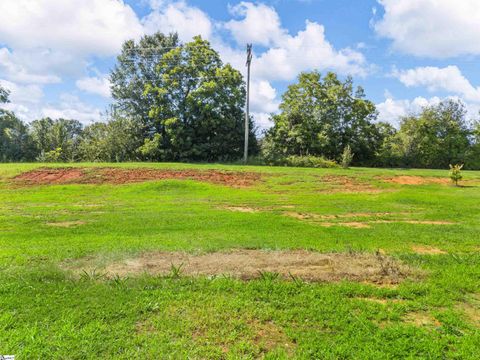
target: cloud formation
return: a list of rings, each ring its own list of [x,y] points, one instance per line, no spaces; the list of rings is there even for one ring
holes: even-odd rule
[[[399,79],[406,87],[416,87],[421,86],[425,87],[431,92],[441,90],[446,91],[452,94],[458,95],[469,101],[480,102],[480,87],[474,87],[467,78],[463,76],[460,70],[457,66],[448,66],[443,68],[435,67],[418,67],[413,69],[403,70],[400,71],[395,69],[393,72],[393,76]]]
[[[480,44],[478,40],[480,36],[480,8],[478,0],[463,0],[459,1],[445,0],[377,0],[384,7],[384,16],[373,25],[378,34],[392,40],[394,48],[406,53],[418,56],[436,58],[447,58],[462,55],[480,55]]]

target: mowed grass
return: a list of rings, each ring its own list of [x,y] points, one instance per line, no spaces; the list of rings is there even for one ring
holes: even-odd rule
[[[262,181],[250,187],[237,188],[189,180],[163,180],[121,185],[54,185],[22,186],[11,179],[18,174],[45,165],[37,164],[0,164],[0,354],[16,354],[18,359],[176,358],[227,359],[279,358],[322,359],[440,358],[478,359],[480,346],[480,172],[465,172],[465,187],[458,188],[443,184],[403,185],[382,181],[396,176],[447,177],[448,171],[433,170],[331,169],[309,169],[173,164],[90,164],[53,166],[105,167],[222,170],[261,172]],[[272,250],[305,249],[322,252],[374,253],[380,251],[422,271],[424,277],[404,280],[399,286],[380,287],[373,284],[344,281],[339,283],[310,283],[297,279],[286,281],[269,274],[255,280],[243,281],[226,276],[191,278],[173,271],[171,275],[155,276],[146,273],[127,277],[104,277],[100,271],[77,275],[65,268],[64,264],[77,261],[89,262],[100,266],[151,251],[183,251],[198,253],[244,248]],[[358,228],[344,225],[359,222],[368,226]],[[418,249],[435,250],[438,254],[419,253]],[[347,185],[333,179],[350,179]]]

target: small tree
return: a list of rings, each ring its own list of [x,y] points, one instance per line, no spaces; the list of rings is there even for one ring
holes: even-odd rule
[[[461,173],[462,167],[463,169],[463,163],[461,166],[460,164],[452,165],[450,163],[450,170],[449,174],[450,178],[455,184],[455,186],[458,186],[458,183],[463,177]]]
[[[62,148],[59,147],[55,149],[47,152],[46,152],[42,150],[40,154],[37,158],[37,161],[42,162],[55,163],[62,162]]]
[[[348,145],[344,148],[341,159],[341,164],[344,169],[350,168],[349,167],[352,162],[354,155],[352,152],[350,145]]]

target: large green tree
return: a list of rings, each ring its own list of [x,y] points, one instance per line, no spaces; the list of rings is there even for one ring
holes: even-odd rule
[[[161,33],[156,33],[152,35],[146,35],[137,42],[133,40],[126,41],[123,45],[121,53],[117,58],[117,63],[110,76],[112,96],[115,101],[113,105],[115,113],[121,113],[125,116],[137,119],[141,122],[145,136],[153,136],[157,129],[149,115],[150,110],[154,103],[154,99],[151,95],[145,94],[145,89],[147,84],[155,86],[161,83],[161,75],[156,70],[157,66],[163,62],[163,56],[173,48],[180,46],[177,34],[165,35]]]
[[[207,161],[230,160],[240,158],[243,152],[245,87],[242,75],[228,64],[223,64],[218,53],[212,49],[210,43],[196,36],[193,41],[171,50],[165,54],[156,68],[158,83],[148,83],[144,95],[152,99],[153,104],[150,108],[149,115],[155,125],[156,133],[145,141],[142,151],[145,157],[155,160],[180,161]],[[250,135],[251,152],[256,152],[256,142],[252,123]]]
[[[374,122],[377,112],[374,104],[370,101],[365,99],[365,94],[361,87],[354,89],[352,79],[348,78],[343,82],[333,73],[329,73],[324,77],[317,71],[300,73],[297,83],[289,86],[287,91],[283,95],[280,107],[281,113],[272,117],[274,125],[266,134],[264,145],[264,152],[268,159],[293,155],[316,155],[338,160],[341,156],[344,148],[349,145],[355,155],[356,163],[370,161],[374,156],[381,140],[379,132]]]
[[[402,119],[399,131],[392,137],[389,146],[390,156],[397,165],[420,168],[448,168],[448,164],[465,163],[471,145],[470,140],[471,130],[466,119],[466,110],[462,101],[446,100],[439,104],[426,107],[417,115],[408,116]]]

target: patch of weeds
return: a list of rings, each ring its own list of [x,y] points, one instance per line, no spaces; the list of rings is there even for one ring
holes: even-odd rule
[[[85,281],[96,281],[105,280],[107,277],[107,273],[99,272],[98,273],[97,269],[94,269],[89,271],[85,270],[84,269],[80,275],[80,280]]]
[[[116,274],[111,278],[109,279],[109,283],[115,287],[121,288],[125,288],[127,283],[128,277],[121,277],[120,275]]]
[[[172,263],[170,268],[170,272],[169,277],[173,279],[178,279],[180,278],[182,273],[182,269],[184,265],[184,263],[179,264],[181,265],[176,266],[176,265]]]
[[[280,274],[278,272],[260,271],[259,272],[259,278],[264,281],[268,282],[272,282],[276,281],[280,278]]]

